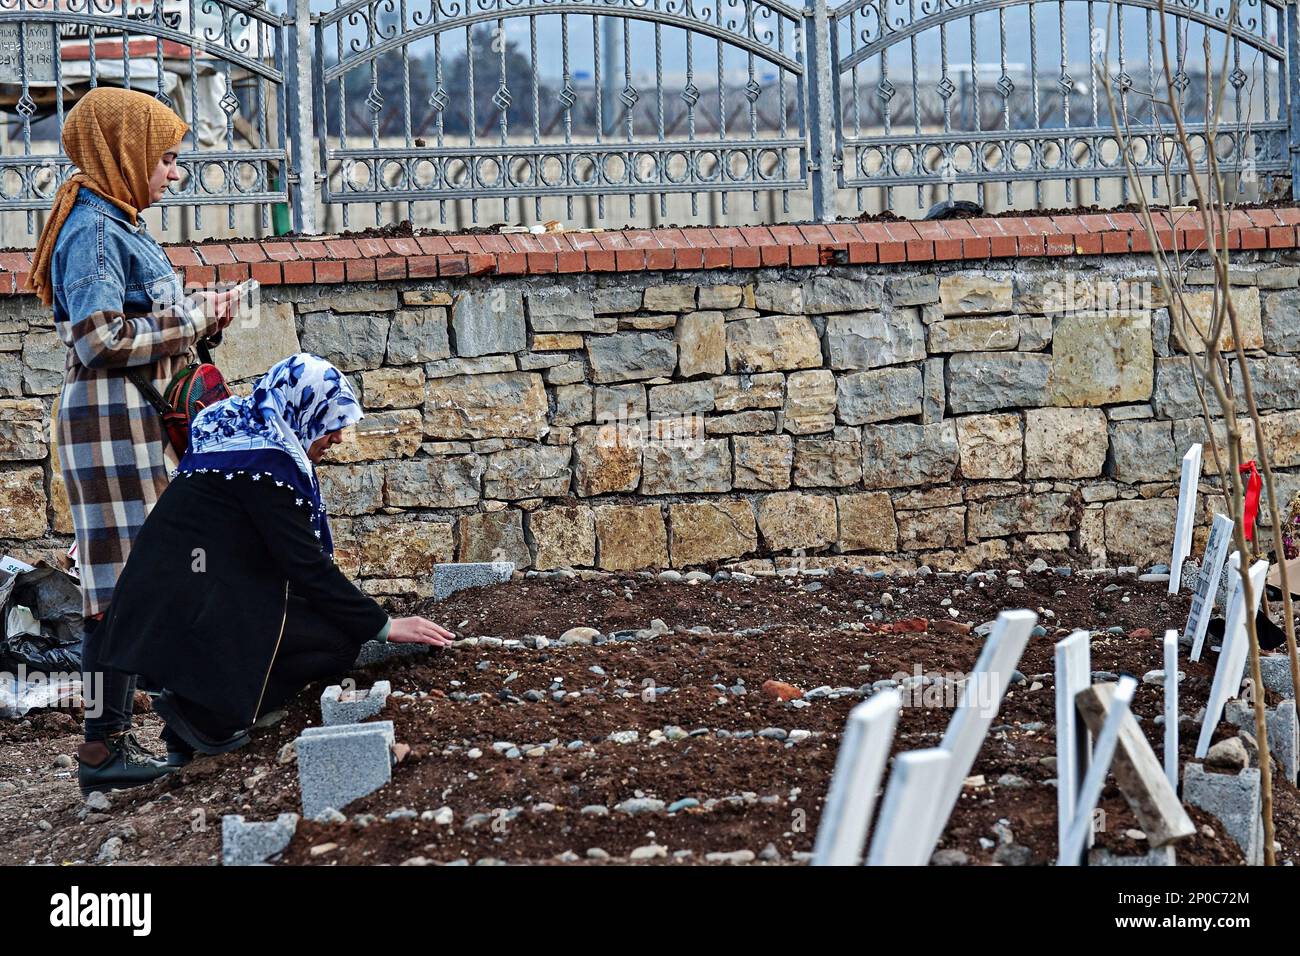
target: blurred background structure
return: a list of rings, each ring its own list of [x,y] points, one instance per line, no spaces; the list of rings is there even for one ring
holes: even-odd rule
[[[324,233],[401,223],[444,229],[560,221],[567,227],[798,222],[885,212],[915,219],[944,199],[967,199],[990,211],[1125,205],[1131,198],[1101,72],[1110,79],[1114,109],[1156,202],[1183,202],[1184,172],[1215,150],[1240,202],[1290,198],[1296,131],[1295,6],[1272,0],[868,0],[784,2],[751,0],[349,0],[65,0],[0,0],[0,247],[31,246],[55,188],[70,169],[58,146],[62,117],[90,87],[111,84],[144,90],[172,106],[195,127],[182,159],[185,181],[149,219],[154,230],[170,240]],[[1166,60],[1185,115],[1196,127],[1186,156],[1171,136],[1169,111],[1158,102]]]

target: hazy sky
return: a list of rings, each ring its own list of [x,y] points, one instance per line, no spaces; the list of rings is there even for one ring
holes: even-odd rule
[[[1067,64],[1086,67],[1093,42],[1103,49],[1109,38],[1110,60],[1119,62],[1119,10],[1123,10],[1123,37],[1126,69],[1136,77],[1148,67],[1147,31],[1150,19],[1153,47],[1158,47],[1159,24],[1155,14],[1139,8],[1115,7],[1110,3],[1067,0],[1062,24],[1060,3],[1042,0],[1035,4],[1038,72],[1059,71],[1064,39]],[[1029,7],[1022,5],[1004,10],[1001,26],[997,11],[986,11],[975,18],[975,58],[978,63],[999,66],[1004,57],[1009,67],[1028,65],[1031,56]],[[537,18],[537,45],[541,73],[559,75],[561,28],[557,14]],[[570,66],[574,72],[591,70],[593,41],[590,17],[570,15]],[[652,72],[655,64],[653,26],[633,19],[628,28],[634,75]],[[946,32],[949,65],[966,64],[972,61],[970,17],[949,22]],[[675,74],[686,69],[685,41],[682,30],[666,27],[662,29],[664,70]],[[937,66],[941,61],[939,29],[932,28],[917,36],[917,64]],[[716,70],[716,55],[712,39],[696,35],[694,43],[696,73]],[[1277,10],[1266,6],[1267,16],[1253,28],[1238,28],[1278,43]],[[528,17],[506,19],[506,35],[527,51],[529,38]],[[1190,58],[1201,64],[1204,29],[1196,24],[1183,27]],[[910,43],[906,40],[890,48],[890,74],[906,69],[911,59]],[[896,0],[886,5],[886,18],[910,20],[909,6],[920,11],[922,0]],[[722,22],[743,18],[745,8],[734,0],[722,0]],[[877,32],[878,19],[873,12],[853,18],[858,31]],[[726,57],[725,68],[746,70],[745,54],[733,49]],[[1241,19],[1259,21],[1260,0],[1241,5]],[[1256,51],[1241,43],[1242,67],[1249,73]],[[848,21],[842,20],[841,53],[852,48]],[[462,48],[463,30],[452,32],[443,49]],[[1210,30],[1211,44],[1216,56],[1222,56],[1222,35]],[[696,12],[716,11],[715,0],[695,0]],[[312,10],[323,12],[335,6],[330,0],[312,0]],[[776,30],[776,19],[755,18],[760,29]],[[407,14],[429,10],[429,1],[410,3]],[[784,48],[792,52],[795,42],[787,20]],[[1172,43],[1176,32],[1171,18],[1168,33]],[[621,54],[623,29],[620,22],[618,44]],[[1202,6],[1211,0],[1192,0]],[[531,8],[546,10],[544,3]],[[645,0],[664,4],[668,0]]]

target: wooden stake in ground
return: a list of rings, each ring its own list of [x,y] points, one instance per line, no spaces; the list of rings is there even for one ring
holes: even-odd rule
[[[1239,693],[1251,647],[1246,622],[1253,622],[1260,602],[1269,565],[1267,559],[1254,562],[1249,571],[1250,600],[1248,604],[1245,587],[1238,587],[1230,604],[1220,653],[1195,754],[1199,758],[1204,758],[1208,752],[1213,733],[1221,718],[1227,701]]]
[[[1186,558],[1190,555],[1199,479],[1202,468],[1202,445],[1197,443],[1191,446],[1183,457],[1181,465],[1180,489],[1174,539],[1170,567],[1169,594],[1177,594],[1180,589],[1182,567]]]
[[[1075,696],[1091,684],[1090,636],[1088,631],[1077,630],[1054,647],[1055,679],[1058,828],[1058,846],[1064,845],[1069,828],[1075,816],[1079,789],[1088,766],[1089,732],[1076,707]],[[1091,843],[1091,831],[1087,840]]]
[[[1001,612],[973,670],[966,680],[958,705],[939,747],[953,757],[941,784],[941,795],[931,820],[930,831],[925,841],[925,860],[931,855],[957,802],[965,779],[969,774],[989,727],[999,708],[1012,674],[1037,621],[1037,615],[1028,609]]]
[[[1058,866],[1072,866],[1080,864],[1085,845],[1091,834],[1093,810],[1101,794],[1104,781],[1117,747],[1123,718],[1129,716],[1129,707],[1137,682],[1131,677],[1123,677],[1108,704],[1108,713],[1097,730],[1097,743],[1091,755],[1089,767],[1081,787],[1075,811],[1065,838],[1061,840],[1058,849]],[[1078,697],[1088,694],[1086,689]]]
[[[812,866],[855,866],[861,863],[864,843],[880,782],[893,739],[901,701],[899,692],[892,688],[881,691],[868,700],[855,706],[849,714],[814,846]]]
[[[928,838],[943,792],[944,781],[952,771],[952,754],[940,747],[903,753],[896,757],[867,860],[868,866],[918,866],[927,864],[933,852],[933,845]]]
[[[1178,631],[1171,629],[1166,631],[1163,642],[1164,660],[1164,761],[1166,776],[1176,793],[1179,779],[1178,764]]]

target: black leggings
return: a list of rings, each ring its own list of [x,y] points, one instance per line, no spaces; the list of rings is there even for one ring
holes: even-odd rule
[[[86,714],[84,725],[86,742],[103,741],[132,727],[133,702],[137,683],[137,676],[103,665],[100,660],[100,619],[87,619],[85,623],[81,652],[82,664],[83,696]]]
[[[330,619],[323,615],[301,598],[291,595],[282,635],[267,682],[258,717],[264,715],[282,706],[312,682],[345,674],[356,660],[361,645],[340,631]],[[182,698],[186,716],[202,731],[216,738],[224,738],[247,728],[230,726],[227,721],[192,701]],[[180,738],[164,729],[163,738],[171,745]]]
[[[333,622],[301,598],[291,595],[282,638],[271,671],[259,716],[280,707],[312,682],[345,674],[354,664],[360,649],[360,643],[339,630]]]

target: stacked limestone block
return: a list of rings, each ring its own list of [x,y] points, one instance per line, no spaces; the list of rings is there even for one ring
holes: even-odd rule
[[[246,381],[299,346],[333,360],[356,381],[368,413],[351,441],[334,448],[319,472],[333,518],[339,564],[372,594],[430,593],[434,563],[511,561],[520,569],[690,567],[715,563],[751,568],[861,564],[874,568],[967,568],[989,560],[1076,548],[1099,566],[1166,558],[1173,531],[1179,457],[1205,435],[1188,363],[1146,259],[1112,256],[1064,260],[1022,259],[979,268],[893,265],[774,270],[475,278],[271,289],[257,329],[233,331],[217,357],[232,379]],[[0,303],[0,349],[22,351],[22,369],[5,366],[0,403],[0,542],[19,555],[67,540],[66,500],[48,457],[44,423],[60,377],[39,311],[18,296]],[[1284,497],[1300,486],[1300,269],[1245,254],[1233,274],[1233,294]],[[1216,504],[1212,456],[1206,453],[1200,531]],[[1191,295],[1193,323],[1209,316],[1210,289]]]

